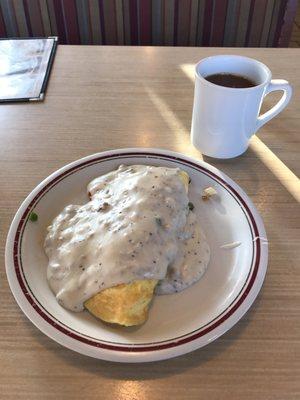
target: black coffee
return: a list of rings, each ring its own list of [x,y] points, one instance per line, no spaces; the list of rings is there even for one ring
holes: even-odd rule
[[[243,76],[233,74],[223,73],[219,73],[217,74],[210,75],[204,78],[206,79],[206,80],[214,84],[221,86],[235,88],[247,88],[256,86],[257,84],[248,78]]]

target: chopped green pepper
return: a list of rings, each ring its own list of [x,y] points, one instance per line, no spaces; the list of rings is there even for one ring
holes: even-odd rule
[[[33,222],[36,222],[38,220],[38,216],[35,212],[31,212],[29,216],[29,220]]]
[[[194,208],[194,204],[191,202],[189,202],[188,205],[189,210],[193,210]]]

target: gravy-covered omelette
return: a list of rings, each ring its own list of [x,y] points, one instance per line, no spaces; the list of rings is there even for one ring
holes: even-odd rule
[[[210,253],[209,248],[187,195],[189,178],[187,174],[179,169],[141,165],[122,166],[116,170],[95,179],[88,185],[89,202],[83,205],[69,205],[57,216],[49,227],[45,242],[45,251],[49,259],[47,278],[59,304],[72,311],[80,311],[86,308],[95,316],[107,322],[128,326],[141,324],[147,319],[148,309],[154,291],[158,294],[166,294],[181,291],[201,278],[208,264]]]

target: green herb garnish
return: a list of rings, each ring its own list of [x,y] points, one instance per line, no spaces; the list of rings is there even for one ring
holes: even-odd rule
[[[31,212],[29,216],[29,220],[33,222],[36,222],[38,220],[38,216],[35,212]]]
[[[191,202],[189,202],[188,205],[189,210],[193,210],[194,208],[194,204]]]
[[[161,218],[157,217],[155,219],[156,223],[160,226],[162,226],[162,222]]]

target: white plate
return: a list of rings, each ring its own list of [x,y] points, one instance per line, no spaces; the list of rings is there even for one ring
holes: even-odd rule
[[[166,359],[186,353],[210,343],[231,328],[249,308],[255,299],[262,285],[266,271],[268,250],[265,242],[266,234],[261,218],[250,200],[237,184],[220,171],[206,163],[165,150],[133,148],[110,151],[89,156],[65,166],[48,177],[33,190],[23,203],[16,214],[9,231],[6,247],[6,269],[10,287],[19,306],[29,319],[44,333],[62,345],[89,356],[107,360],[123,362],[142,362]],[[118,167],[121,164],[146,164],[179,167],[188,172],[192,180],[190,187],[189,196],[195,206],[195,210],[199,215],[211,249],[211,259],[207,271],[202,279],[191,287],[180,293],[155,297],[148,320],[142,327],[133,329],[115,328],[105,325],[86,312],[74,313],[67,311],[58,304],[48,286],[46,278],[47,259],[43,251],[43,242],[47,226],[66,204],[87,202],[86,187],[89,181]],[[214,186],[219,194],[208,201],[203,201],[201,197],[202,190],[208,186]],[[240,246],[233,249],[224,249],[220,246],[236,241],[241,242]],[[33,209],[39,217],[36,223],[28,221],[28,216]]]

